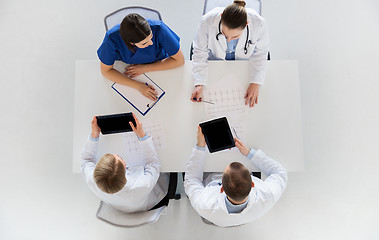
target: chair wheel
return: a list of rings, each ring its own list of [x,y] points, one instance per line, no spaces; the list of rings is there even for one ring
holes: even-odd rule
[[[181,194],[175,194],[174,199],[177,200],[181,199]]]

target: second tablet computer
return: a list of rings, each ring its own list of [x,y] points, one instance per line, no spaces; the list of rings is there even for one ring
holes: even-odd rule
[[[230,148],[235,147],[235,143],[227,120],[225,116],[221,118],[202,123],[198,124],[201,128],[204,135],[207,146],[208,146],[209,152],[215,152]]]
[[[131,121],[135,127],[136,123],[131,112],[130,113],[126,113],[116,114],[110,115],[96,116],[98,125],[100,127],[102,135],[103,134],[109,134],[132,131],[132,129],[129,123]]]

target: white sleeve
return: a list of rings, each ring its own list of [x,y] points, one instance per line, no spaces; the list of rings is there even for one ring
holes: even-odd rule
[[[267,69],[267,65],[268,63],[267,59],[269,48],[269,43],[268,30],[266,22],[263,20],[259,26],[257,42],[255,47],[254,52],[249,59],[249,79],[250,83],[255,83],[261,85],[263,85],[264,82]]]
[[[275,201],[279,200],[287,185],[288,177],[286,169],[280,164],[276,161],[267,156],[263,151],[257,150],[251,160],[267,177],[264,182],[270,190],[273,195]]]
[[[208,23],[208,19],[203,16],[199,27],[196,34],[195,38],[193,42],[193,50],[192,63],[193,65],[192,74],[194,81],[194,85],[206,85],[208,77],[208,59],[210,51],[208,47],[209,29],[210,24]]]
[[[160,171],[160,167],[161,167],[157,152],[156,152],[151,136],[147,139],[139,142],[142,150],[142,156],[145,162],[144,173],[144,179],[145,179],[144,183],[147,184],[146,187],[152,190],[155,186],[159,177]]]
[[[81,154],[81,171],[84,178],[87,184],[89,180],[93,178],[93,174],[96,164],[96,163],[95,159],[97,154],[99,141],[95,141],[90,139],[90,137],[88,137],[85,145],[83,150]]]
[[[185,178],[184,185],[185,191],[191,202],[194,207],[199,200],[201,193],[204,188],[203,179],[203,168],[205,157],[205,151],[200,150],[196,148],[193,148],[189,161],[186,167],[185,174]]]

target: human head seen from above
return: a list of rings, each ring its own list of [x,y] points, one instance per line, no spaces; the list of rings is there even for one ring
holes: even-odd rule
[[[238,39],[243,32],[248,23],[247,18],[247,13],[245,7],[246,3],[243,1],[235,1],[231,4],[225,8],[221,15],[221,32],[226,38],[228,42],[232,40]]]
[[[227,166],[224,170],[222,178],[222,186],[221,191],[224,191],[228,198],[230,202],[236,205],[244,203],[248,198],[251,189],[254,185],[251,178],[249,170],[242,164],[238,162],[233,162]]]
[[[153,36],[149,23],[146,19],[139,15],[140,14],[133,13],[126,15],[121,23],[119,32],[122,39],[129,50],[134,51],[135,47],[140,48],[145,48],[153,44],[152,40]]]

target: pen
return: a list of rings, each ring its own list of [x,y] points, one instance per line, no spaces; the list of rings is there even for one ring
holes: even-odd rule
[[[238,138],[239,140],[239,138],[233,126],[232,128],[235,134],[236,138]]]
[[[200,101],[211,104],[215,104],[212,102],[202,100]]]
[[[199,100],[202,102],[208,103],[211,104],[215,104],[212,102],[203,100]],[[194,98],[192,99],[196,101],[197,99],[198,98]]]

